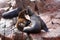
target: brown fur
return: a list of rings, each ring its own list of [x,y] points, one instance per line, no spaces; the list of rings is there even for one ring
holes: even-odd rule
[[[18,25],[21,23],[23,23],[27,21],[28,19],[25,18],[25,15],[26,11],[25,10],[27,9],[25,9],[19,13],[16,25],[16,27],[20,27]],[[22,25],[22,27],[23,27],[23,26]],[[24,27],[25,27],[25,26],[24,25]]]

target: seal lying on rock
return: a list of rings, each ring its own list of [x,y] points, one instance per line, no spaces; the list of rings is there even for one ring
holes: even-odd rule
[[[27,13],[24,14],[29,15],[31,20],[30,20],[32,25],[28,27],[24,27],[23,31],[29,34],[32,33],[39,33],[41,30],[42,29],[46,31],[47,33],[48,31],[48,29],[45,23],[39,16],[35,15],[34,11],[33,13],[32,11],[29,7],[27,10]]]
[[[2,14],[2,17],[6,19],[10,19],[18,16],[18,13],[23,9],[19,7],[19,8],[14,9],[9,11]]]

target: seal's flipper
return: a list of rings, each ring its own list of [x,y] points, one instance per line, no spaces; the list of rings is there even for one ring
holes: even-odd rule
[[[43,20],[41,22],[41,27],[44,31],[48,32],[49,31],[47,27],[47,26]]]

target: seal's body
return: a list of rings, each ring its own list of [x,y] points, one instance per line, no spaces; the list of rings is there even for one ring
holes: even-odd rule
[[[41,23],[38,17],[39,16],[33,15],[31,17],[31,24],[32,24],[30,27],[26,27],[24,28],[24,32],[31,33],[36,33],[40,32],[41,28]]]
[[[30,10],[32,9],[28,9],[28,13],[25,14],[29,15],[31,20],[30,20],[32,25],[28,27],[25,27],[23,31],[29,34],[32,33],[38,33],[42,30],[40,29],[44,29],[47,33],[48,31],[48,29],[45,23],[44,22],[39,16],[35,15],[35,13]]]
[[[6,19],[10,19],[18,16],[19,12],[23,9],[21,8],[18,8],[11,10],[2,14],[2,17]]]

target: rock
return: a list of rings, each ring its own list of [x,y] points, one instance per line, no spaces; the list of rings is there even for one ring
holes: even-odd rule
[[[57,29],[50,29],[49,32],[43,32],[36,34],[31,34],[31,36],[33,39],[40,40],[59,40],[60,38],[60,31],[59,30],[60,28],[55,28]]]

